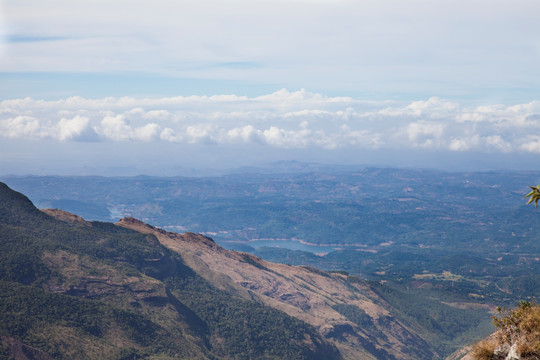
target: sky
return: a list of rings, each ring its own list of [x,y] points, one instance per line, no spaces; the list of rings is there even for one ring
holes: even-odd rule
[[[450,170],[539,169],[540,147],[540,1],[492,1],[271,0],[129,1],[0,0],[0,174],[23,174],[178,175],[190,169],[229,168],[285,160],[384,166],[436,168]]]

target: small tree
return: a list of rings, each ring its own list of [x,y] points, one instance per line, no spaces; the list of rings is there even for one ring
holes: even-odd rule
[[[484,340],[476,344],[473,348],[472,354],[474,360],[502,360],[506,358],[511,347],[514,346],[521,359],[532,359],[536,360],[540,359],[540,306],[533,302],[521,301],[515,309],[497,307],[497,315],[492,316],[493,323],[498,330],[495,334]],[[540,184],[535,187],[529,186],[531,190],[524,198],[529,198],[527,205],[534,202],[536,208],[540,199]]]
[[[494,335],[476,345],[473,350],[473,358],[479,360],[484,360],[505,359],[510,348],[514,346],[521,359],[540,359],[540,306],[533,302],[521,301],[515,309],[501,308],[497,308],[497,315],[492,316],[493,324],[499,329]]]
[[[529,197],[529,199],[527,203],[528,204],[532,203],[534,200],[535,206],[536,208],[538,203],[538,202],[540,199],[540,185],[535,186],[537,187],[529,186],[532,190],[526,195],[523,197],[525,198]]]

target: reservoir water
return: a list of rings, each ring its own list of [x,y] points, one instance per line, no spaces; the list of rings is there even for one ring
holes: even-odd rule
[[[219,244],[227,248],[233,248],[240,247],[239,244],[249,246],[253,248],[266,247],[275,247],[287,249],[292,250],[298,250],[310,252],[315,253],[326,253],[334,251],[339,249],[339,247],[329,246],[320,246],[305,244],[298,241],[288,240],[256,240],[248,242],[222,241],[217,240]]]

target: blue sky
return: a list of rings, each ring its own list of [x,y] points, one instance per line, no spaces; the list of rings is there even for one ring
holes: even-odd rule
[[[178,1],[2,1],[0,8],[0,173],[174,173],[182,167],[233,167],[277,160],[295,160],[459,169],[522,168],[537,169],[535,160],[540,152],[540,1],[348,1],[344,0]]]

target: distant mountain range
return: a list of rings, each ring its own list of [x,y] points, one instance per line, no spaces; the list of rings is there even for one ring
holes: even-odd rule
[[[224,249],[208,237],[191,233],[180,234],[163,230],[129,217],[114,223],[90,221],[62,210],[39,210],[23,195],[0,182],[0,357],[20,359],[336,359],[441,359],[472,339],[466,336],[459,339],[443,329],[432,331],[438,319],[432,318],[429,306],[438,306],[437,313],[452,319],[453,333],[488,333],[481,327],[487,319],[482,313],[425,299],[416,319],[398,305],[412,299],[405,294],[399,301],[399,293],[376,282],[369,282],[345,272],[325,272],[312,267],[271,263],[247,253]]]

